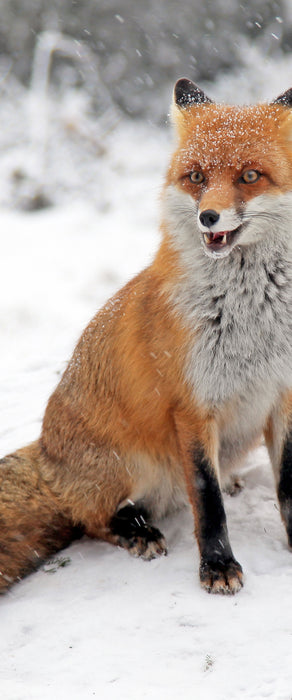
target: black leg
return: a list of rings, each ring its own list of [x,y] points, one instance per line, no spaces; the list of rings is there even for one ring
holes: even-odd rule
[[[196,447],[193,452],[193,478],[195,509],[196,531],[201,555],[200,572],[200,579],[202,586],[210,592],[235,593],[242,587],[242,570],[240,565],[235,559],[230,546],[222,496],[215,471],[209,460],[205,455],[202,448]]]
[[[113,517],[109,526],[113,540],[116,544],[125,548],[134,556],[140,556],[145,559],[149,560],[167,552],[165,541],[163,536],[158,529],[149,524],[147,511],[141,504],[131,504],[120,509]]]
[[[284,444],[280,468],[280,477],[278,487],[278,495],[282,517],[286,527],[289,545],[292,549],[292,433],[290,433]]]

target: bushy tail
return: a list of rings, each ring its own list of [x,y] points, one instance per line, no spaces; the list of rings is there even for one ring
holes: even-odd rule
[[[23,576],[36,569],[47,557],[66,546],[77,536],[81,534],[66,515],[60,512],[57,501],[41,476],[40,465],[41,450],[38,441],[0,460],[0,592],[4,592],[13,582],[20,580]]]

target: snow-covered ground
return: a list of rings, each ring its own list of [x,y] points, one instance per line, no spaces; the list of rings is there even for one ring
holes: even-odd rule
[[[125,552],[104,543],[86,540],[75,543],[53,562],[18,584],[0,600],[0,700],[86,700],[97,696],[101,700],[179,700],[263,700],[292,700],[292,558],[281,521],[266,449],[261,445],[244,464],[246,487],[236,498],[224,496],[230,535],[235,554],[243,566],[246,577],[244,589],[235,597],[207,596],[198,583],[198,551],[194,541],[192,517],[187,509],[159,524],[168,541],[168,556],[149,562],[133,559]],[[159,189],[170,148],[169,135],[153,127],[121,124],[107,138],[107,154],[101,158],[96,202],[77,193],[57,206],[34,213],[0,209],[1,244],[0,313],[1,456],[38,436],[45,404],[83,327],[108,296],[150,261],[159,239],[157,232]],[[275,96],[289,85],[289,63],[281,61],[269,76],[269,93],[264,85],[265,65],[259,71],[259,96]],[[255,94],[255,83],[243,76],[242,83],[228,82],[225,98],[242,100],[242,95]],[[215,85],[213,94],[224,97],[224,80]],[[56,161],[56,181],[66,163]]]

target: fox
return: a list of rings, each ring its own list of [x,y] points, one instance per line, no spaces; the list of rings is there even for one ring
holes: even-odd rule
[[[240,106],[214,103],[195,83],[183,77],[174,86],[172,113],[175,144],[161,192],[161,242],[151,264],[138,274],[106,303],[84,330],[61,379],[47,403],[39,439],[3,458],[0,463],[0,589],[2,593],[76,538],[86,535],[126,549],[131,554],[148,560],[168,553],[165,539],[155,523],[184,504],[190,503],[200,558],[199,582],[208,593],[235,594],[243,587],[243,571],[230,545],[223,496],[224,484],[264,434],[275,478],[275,486],[288,543],[292,547],[292,100],[292,87],[270,103]]]

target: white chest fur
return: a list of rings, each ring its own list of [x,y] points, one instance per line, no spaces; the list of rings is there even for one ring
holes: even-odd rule
[[[279,392],[292,385],[292,256],[288,245],[275,246],[271,239],[257,244],[235,249],[226,259],[214,260],[206,257],[201,250],[197,252],[177,295],[177,304],[195,333],[193,346],[187,358],[185,371],[188,383],[192,385],[197,397],[204,402],[217,406],[237,395],[244,403],[257,401],[272,404]]]

